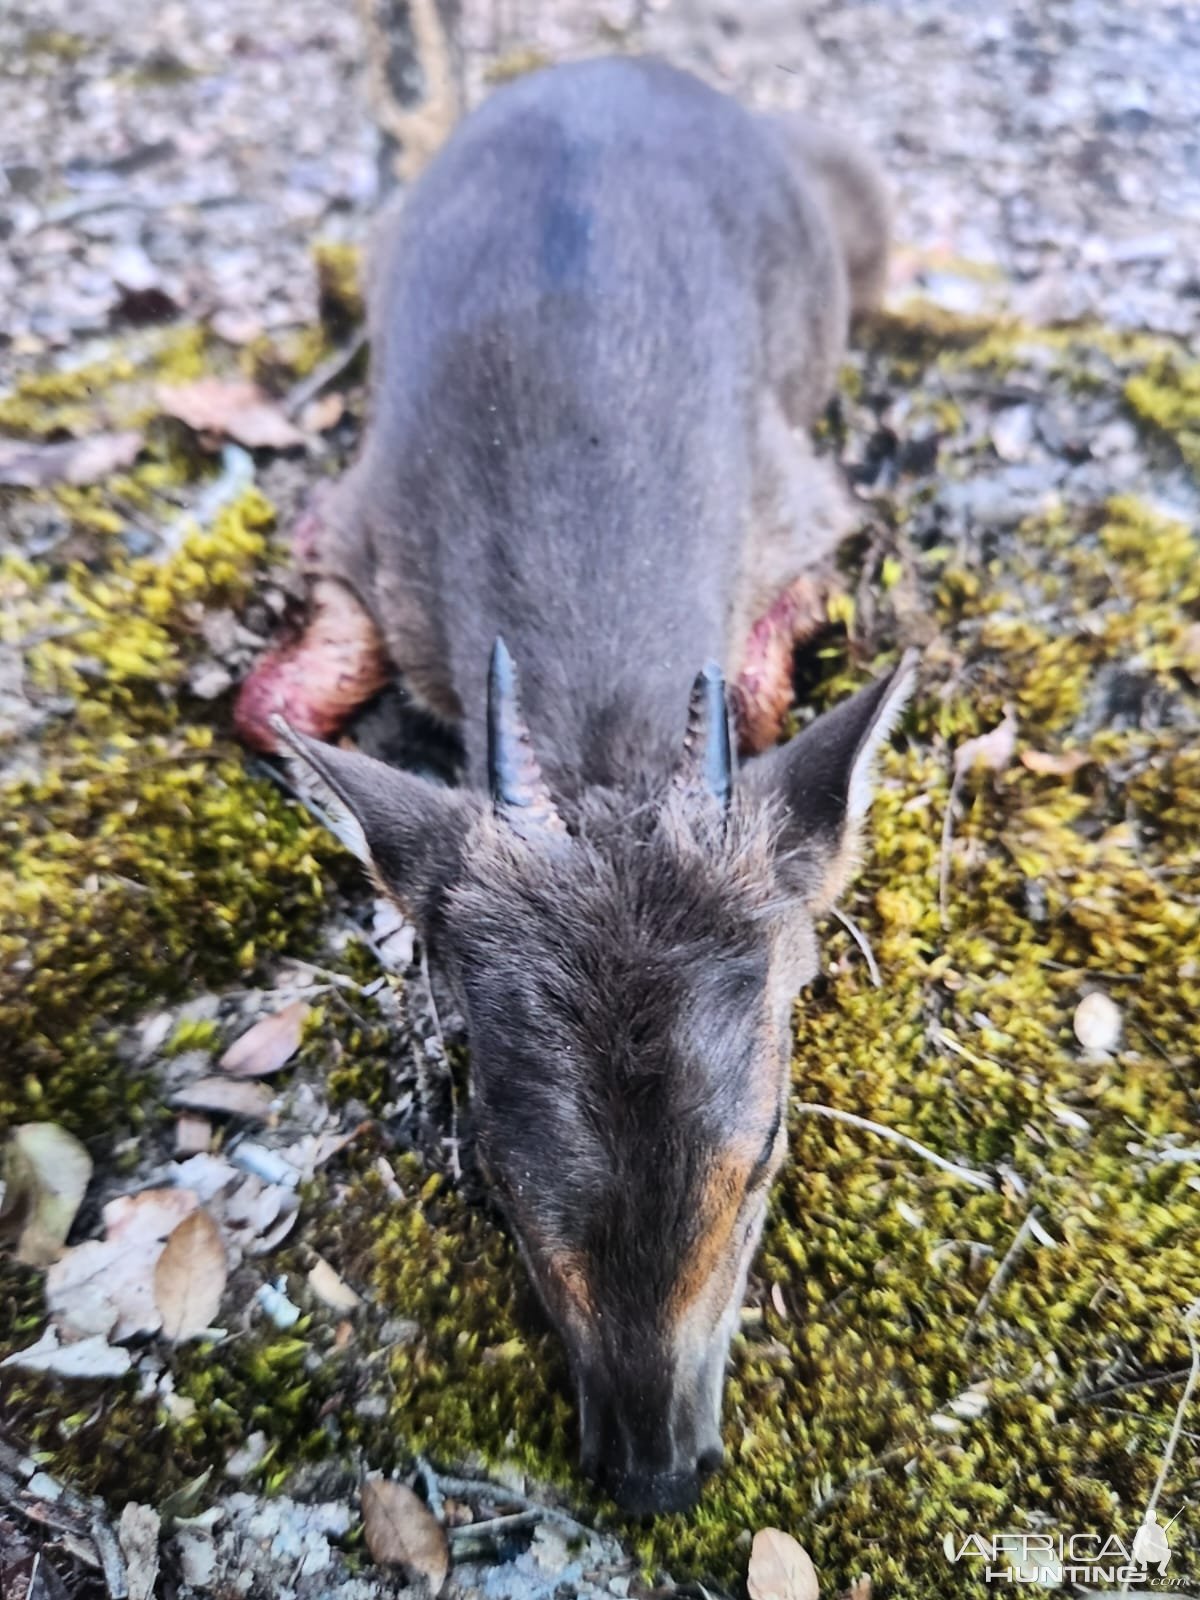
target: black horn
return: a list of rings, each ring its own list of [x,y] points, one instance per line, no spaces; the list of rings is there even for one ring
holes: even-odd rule
[[[723,672],[716,663],[710,662],[703,668],[694,681],[689,704],[683,754],[676,776],[676,786],[687,792],[701,792],[715,800],[723,813],[727,811],[732,797],[733,762],[729,715]]]
[[[502,639],[498,637],[492,650],[488,682],[488,763],[489,785],[495,810],[524,838],[531,839],[539,834],[565,835],[566,830],[543,777],[532,746],[530,734],[521,709],[516,667]]]

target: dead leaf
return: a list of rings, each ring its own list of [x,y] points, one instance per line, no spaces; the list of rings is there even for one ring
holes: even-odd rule
[[[221,1069],[235,1077],[254,1078],[268,1075],[281,1069],[299,1049],[305,1022],[311,1011],[309,1004],[302,1000],[297,1000],[257,1022],[227,1049],[218,1063]]]
[[[1112,1053],[1118,1048],[1122,1030],[1122,1014],[1115,1002],[1106,994],[1100,991],[1094,991],[1084,996],[1076,1008],[1073,1019],[1073,1029],[1078,1040],[1085,1049]]]
[[[184,1189],[154,1189],[114,1199],[103,1209],[107,1233],[105,1240],[90,1240],[70,1250],[48,1270],[45,1287],[46,1305],[61,1329],[79,1335],[101,1335],[116,1341],[156,1332],[162,1323],[154,1295],[154,1272],[166,1238],[197,1206],[196,1192]]]
[[[870,1576],[865,1574],[860,1574],[841,1595],[840,1600],[872,1600],[873,1586]]]
[[[185,1112],[177,1119],[175,1133],[175,1157],[185,1159],[193,1155],[206,1153],[210,1149],[212,1138],[212,1125],[208,1118],[196,1113]]]
[[[0,1368],[12,1367],[26,1371],[47,1373],[64,1378],[95,1379],[123,1376],[131,1367],[132,1359],[127,1349],[111,1347],[102,1335],[85,1338],[74,1343],[60,1344],[57,1332],[51,1325],[34,1345],[11,1355],[0,1362]]]
[[[213,1076],[201,1079],[176,1092],[172,1097],[172,1105],[198,1110],[245,1116],[261,1121],[266,1119],[270,1112],[271,1094],[264,1086],[248,1081]]]
[[[22,441],[0,441],[0,484],[12,487],[40,488],[63,484],[85,487],[129,466],[136,458],[142,448],[143,436],[137,430],[99,434],[47,444],[38,444]]]
[[[254,383],[204,378],[180,387],[161,386],[158,392],[159,406],[163,413],[182,422],[197,433],[228,437],[248,449],[288,449],[304,443],[304,435],[287,417],[279,405]]]
[[[310,433],[323,433],[331,430],[341,421],[346,409],[344,397],[338,391],[333,391],[312,401],[302,410],[300,421],[303,428]]]
[[[448,1575],[450,1562],[448,1542],[444,1529],[417,1494],[406,1485],[382,1478],[371,1478],[363,1483],[361,1498],[365,1539],[372,1558],[379,1564],[400,1565],[412,1576],[425,1577],[434,1596],[439,1593]]]
[[[218,1313],[227,1275],[227,1256],[219,1230],[207,1212],[198,1208],[172,1232],[156,1265],[154,1277],[154,1296],[163,1323],[162,1332],[169,1339],[177,1343],[196,1336],[209,1327]]]
[[[967,741],[957,748],[954,754],[954,768],[957,777],[977,768],[998,772],[1005,770],[1012,763],[1016,746],[1017,722],[1011,710],[1006,710],[1003,720],[990,731]]]
[[[129,1600],[152,1600],[158,1572],[160,1521],[159,1515],[152,1507],[131,1502],[124,1505],[118,1524],[117,1535],[126,1566],[126,1580]]]
[[[148,1241],[163,1241],[196,1209],[199,1197],[195,1191],[184,1187],[160,1187],[116,1197],[105,1205],[103,1212],[107,1240],[128,1246]]]
[[[28,1123],[13,1128],[3,1157],[3,1215],[10,1216],[19,1231],[16,1249],[16,1259],[27,1266],[45,1267],[59,1258],[94,1169],[89,1153],[73,1135],[54,1123]]]
[[[319,1256],[307,1275],[307,1281],[312,1292],[330,1308],[340,1312],[346,1312],[356,1309],[361,1303],[360,1297],[338,1274],[324,1258]]]
[[[1027,769],[1037,775],[1060,776],[1070,776],[1083,767],[1093,763],[1094,757],[1083,751],[1070,751],[1055,753],[1032,750],[1023,750],[1018,758]]]
[[[792,1536],[778,1529],[767,1528],[758,1531],[754,1536],[747,1577],[747,1589],[751,1600],[818,1600],[819,1586],[816,1573],[808,1553]]]

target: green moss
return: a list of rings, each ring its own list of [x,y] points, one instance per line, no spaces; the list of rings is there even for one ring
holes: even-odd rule
[[[1182,361],[1172,353],[1154,357],[1144,371],[1130,377],[1125,384],[1125,395],[1136,416],[1174,441],[1184,459],[1192,468],[1200,470],[1200,363]]]
[[[915,594],[932,625],[920,695],[885,766],[864,866],[845,904],[875,949],[885,986],[873,989],[858,950],[840,925],[825,929],[826,977],[796,1007],[796,1098],[842,1108],[906,1133],[944,1155],[1003,1174],[1000,1190],[980,1193],[868,1134],[798,1113],[735,1354],[724,1415],[729,1462],[694,1514],[625,1530],[648,1565],[734,1578],[744,1566],[743,1531],[774,1522],[804,1539],[831,1593],[862,1569],[894,1600],[948,1592],[941,1533],[1030,1525],[1131,1533],[1157,1474],[1189,1356],[1179,1311],[1200,1289],[1197,1165],[1153,1158],[1168,1142],[1195,1141],[1186,1041],[1200,1006],[1200,934],[1194,849],[1200,830],[1200,760],[1190,736],[1200,675],[1200,565],[1190,529],[1133,498],[1033,518],[974,566],[946,543],[908,547],[927,488],[901,488],[872,606],[845,604],[840,629],[814,653],[813,704],[832,704],[880,666]],[[181,692],[205,605],[237,605],[253,581],[272,525],[269,506],[251,494],[161,565],[123,560],[109,531],[128,517],[173,516],[171,490],[195,465],[163,445],[146,465],[61,505],[100,540],[104,559],[54,574],[10,557],[0,576],[35,689],[73,702],[7,784],[0,834],[0,1022],[15,1071],[0,1081],[0,1117],[56,1117],[97,1143],[114,1142],[143,1116],[142,1086],[117,1055],[119,1028],[142,1004],[253,972],[269,950],[302,951],[330,891],[333,855],[306,816],[251,773],[211,712]],[[183,1415],[134,1398],[134,1384],[63,1393],[29,1381],[14,1390],[15,1421],[61,1471],[122,1501],[201,1474],[257,1427],[271,1444],[258,1481],[275,1488],[298,1462],[356,1446],[378,1467],[425,1449],[440,1462],[512,1463],[565,1487],[599,1520],[612,1516],[576,1479],[570,1394],[557,1342],[543,1330],[513,1248],[491,1218],[415,1157],[391,1159],[403,1198],[390,1200],[368,1139],[333,1198],[319,1187],[304,1197],[304,1241],[271,1261],[295,1281],[314,1246],[374,1298],[347,1353],[333,1345],[332,1318],[230,1340],[218,1361],[190,1346],[171,1356]],[[914,409],[956,435],[980,373],[1034,370],[1041,384],[1097,386],[1118,400],[1165,359],[1164,346],[1085,330],[1054,334],[911,314],[876,330],[858,393],[915,388]],[[371,1001],[333,995],[307,1031],[299,1062],[324,1061],[334,1095],[383,1109],[391,1034]],[[1089,763],[1061,775],[1011,767],[966,778],[954,832],[945,927],[937,909],[941,825],[956,745],[996,724],[1007,705],[1017,714],[1022,749],[1083,751]],[[19,394],[27,432],[47,431],[39,408],[91,407],[104,383],[136,412],[154,363],[138,354],[91,375],[50,374]],[[1082,1056],[1070,1028],[1077,999],[1100,985],[1124,1011],[1123,1043],[1113,1059]],[[1099,684],[1114,664],[1146,684],[1174,713],[1126,726],[1095,713]],[[27,1343],[41,1326],[37,1275],[0,1268],[0,1346]],[[1194,1457],[1181,1450],[1164,1490],[1172,1510],[1196,1490]],[[1027,1233],[1000,1285],[993,1278],[1036,1205],[1044,1236]],[[338,959],[350,976],[377,976],[370,954],[350,946]],[[356,1404],[365,1391],[389,1396],[390,1415],[371,1423]],[[983,1384],[981,1414],[955,1414],[955,1398]],[[378,1354],[382,1316],[407,1326]],[[179,1048],[213,1045],[212,1030],[176,1036]],[[956,1570],[955,1594],[985,1593]],[[971,470],[948,449],[945,472]],[[1195,1570],[1181,1549],[1171,1575]]]
[[[366,312],[361,284],[362,264],[361,252],[354,246],[332,241],[321,241],[315,246],[314,255],[318,286],[318,306],[321,322],[335,340],[344,338],[351,329],[362,322]]]

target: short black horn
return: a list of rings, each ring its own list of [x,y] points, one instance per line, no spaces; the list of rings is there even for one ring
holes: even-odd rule
[[[566,830],[554,804],[533,750],[531,737],[521,709],[516,667],[501,637],[496,639],[491,656],[488,683],[488,776],[494,808],[523,838],[530,839],[539,834],[565,834]]]
[[[733,762],[729,714],[723,673],[717,663],[709,662],[695,678],[690,698],[683,754],[676,776],[676,786],[687,792],[702,792],[716,801],[723,812],[727,811],[732,797]]]

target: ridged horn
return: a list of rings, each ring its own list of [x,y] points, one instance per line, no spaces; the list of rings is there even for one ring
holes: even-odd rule
[[[675,778],[676,787],[687,793],[702,793],[716,801],[722,812],[727,812],[732,798],[733,763],[729,716],[724,676],[716,662],[709,662],[695,678],[690,698],[682,757]]]
[[[566,828],[554,804],[533,750],[531,737],[521,709],[516,666],[502,639],[498,637],[492,650],[488,678],[488,769],[489,785],[495,811],[507,821],[520,836],[528,840],[544,834],[565,835]]]

